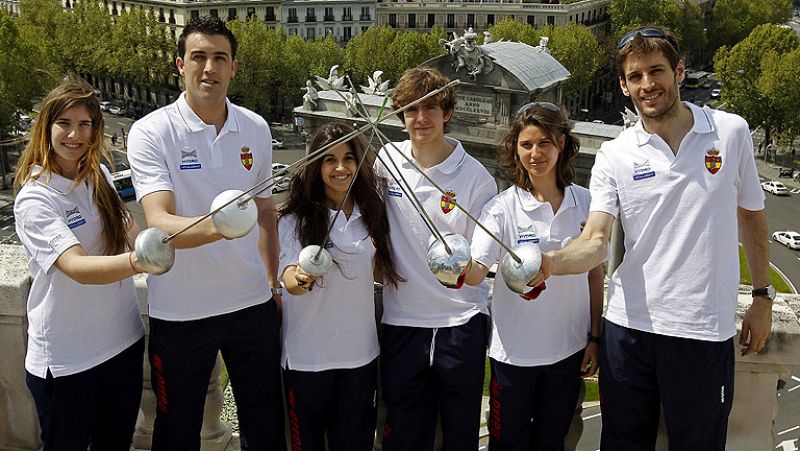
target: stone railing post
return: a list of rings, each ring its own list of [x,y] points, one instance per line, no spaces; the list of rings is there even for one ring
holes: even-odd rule
[[[39,450],[42,445],[36,411],[29,391],[26,386],[24,362],[27,344],[27,331],[26,304],[31,281],[30,275],[27,269],[27,259],[21,246],[7,245],[0,245],[0,344],[0,399],[0,449],[27,450]]]

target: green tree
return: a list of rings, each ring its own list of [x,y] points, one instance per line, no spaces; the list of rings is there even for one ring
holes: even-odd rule
[[[508,18],[490,27],[489,31],[492,35],[495,41],[503,40],[508,41],[516,41],[526,43],[530,45],[538,45],[538,39],[536,35],[536,31],[529,25],[518,22],[510,18]]]
[[[168,36],[164,24],[159,22],[152,11],[141,8],[132,8],[120,14],[112,30],[109,66],[111,75],[148,87],[158,87],[171,72],[172,63],[171,56],[174,44]]]
[[[0,175],[2,187],[6,189],[6,140],[11,132],[17,127],[17,111],[29,111],[32,107],[35,99],[42,97],[57,79],[57,67],[50,58],[46,50],[39,41],[32,42],[25,40],[16,22],[3,11],[0,11],[0,76]]]
[[[791,17],[792,9],[791,0],[717,0],[712,11],[712,19],[709,23],[712,48],[717,48],[723,45],[732,46],[748,36],[756,26],[768,23],[781,24],[786,22]]]
[[[775,110],[772,112],[775,118],[774,125],[780,132],[779,140],[787,143],[792,141],[794,137],[800,134],[800,95],[800,79],[797,75],[800,71],[800,48],[796,48],[788,53],[780,54],[774,51],[768,52],[762,59],[761,64],[762,74],[756,83],[756,89],[761,92]]]
[[[344,64],[346,70],[354,75],[354,82],[362,82],[376,70],[381,70],[388,74],[397,74],[396,63],[397,56],[387,51],[396,38],[396,31],[387,25],[382,27],[371,27],[365,32],[359,34],[349,41],[345,49]]]
[[[633,29],[649,25],[657,25],[667,27],[673,31],[678,39],[683,51],[690,51],[705,46],[707,39],[699,6],[693,1],[665,0],[612,0],[609,9],[612,20],[612,34],[617,37],[621,37],[625,33]]]
[[[800,39],[792,29],[770,24],[764,24],[755,28],[749,36],[731,48],[725,46],[719,49],[714,58],[714,67],[723,86],[723,99],[730,105],[730,109],[745,118],[751,126],[762,126],[765,131],[765,137],[768,142],[775,128],[786,130],[791,127],[784,114],[797,110],[797,103],[791,103],[792,95],[781,95],[779,88],[785,79],[787,69],[780,60],[800,48]],[[767,72],[779,69],[780,75]],[[800,68],[794,67],[794,77]],[[786,61],[795,61],[791,57]]]
[[[74,2],[72,14],[68,14],[58,30],[58,40],[70,60],[67,63],[69,67],[80,73],[90,73],[100,76],[104,76],[109,74],[112,50],[111,46],[114,23],[106,8],[100,3],[90,0],[82,0]]]
[[[389,80],[393,83],[397,82],[405,70],[415,67],[436,56],[444,54],[444,48],[438,44],[439,34],[429,33],[423,34],[411,31],[405,31],[397,34],[395,39],[390,45],[387,53],[395,57],[392,65],[384,69],[383,81]]]
[[[70,56],[64,52],[65,49],[59,39],[58,31],[69,17],[69,13],[65,11],[58,0],[21,0],[19,5],[20,9],[19,28],[22,39],[45,51],[47,57],[62,68],[69,67],[68,61]]]

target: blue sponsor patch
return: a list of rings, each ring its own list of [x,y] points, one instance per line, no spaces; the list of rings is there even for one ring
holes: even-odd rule
[[[330,249],[334,247],[334,243],[333,242],[329,240],[325,245],[324,248],[326,249]]]
[[[655,177],[655,172],[653,171],[652,171],[644,173],[634,174],[633,179],[634,181],[638,181],[644,179]]]
[[[71,230],[72,229],[76,228],[86,223],[86,220],[82,218],[80,218],[80,219],[74,222],[69,223],[68,226]]]
[[[191,164],[182,164],[179,166],[180,170],[186,170],[201,169],[201,164],[199,163],[195,163]]]
[[[402,191],[397,187],[388,187],[387,191],[388,195],[396,197],[402,197],[403,195]]]

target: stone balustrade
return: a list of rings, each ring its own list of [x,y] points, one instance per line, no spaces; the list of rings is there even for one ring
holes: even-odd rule
[[[780,295],[773,307],[773,333],[764,352],[744,358],[737,351],[733,410],[729,421],[728,450],[775,449],[772,420],[777,415],[778,405],[776,386],[779,378],[787,379],[793,366],[800,364],[800,295]],[[26,302],[31,283],[26,258],[20,246],[12,245],[0,245],[0,369],[0,450],[41,450],[36,412],[24,379],[24,360],[27,338]],[[231,426],[219,420],[223,397],[219,382],[221,363],[219,359],[210,380],[205,407],[203,428],[201,435],[203,451],[220,451],[225,449],[231,440]],[[151,386],[149,365],[146,358],[143,368],[145,384],[133,445],[138,449],[149,449],[156,402]],[[144,276],[136,279],[141,311],[146,312],[146,289]],[[751,300],[748,294],[739,297],[738,323]],[[662,427],[657,450],[667,450],[666,434]]]

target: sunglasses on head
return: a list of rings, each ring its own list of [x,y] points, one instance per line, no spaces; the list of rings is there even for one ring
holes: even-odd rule
[[[559,112],[561,111],[560,107],[553,103],[549,102],[529,102],[520,107],[515,114],[519,115],[533,108],[540,107],[552,112]]]
[[[631,31],[623,36],[618,43],[618,49],[621,49],[639,34],[646,38],[659,38],[667,40],[676,50],[678,48],[677,43],[673,38],[665,33],[664,30],[657,28],[649,27]]]

